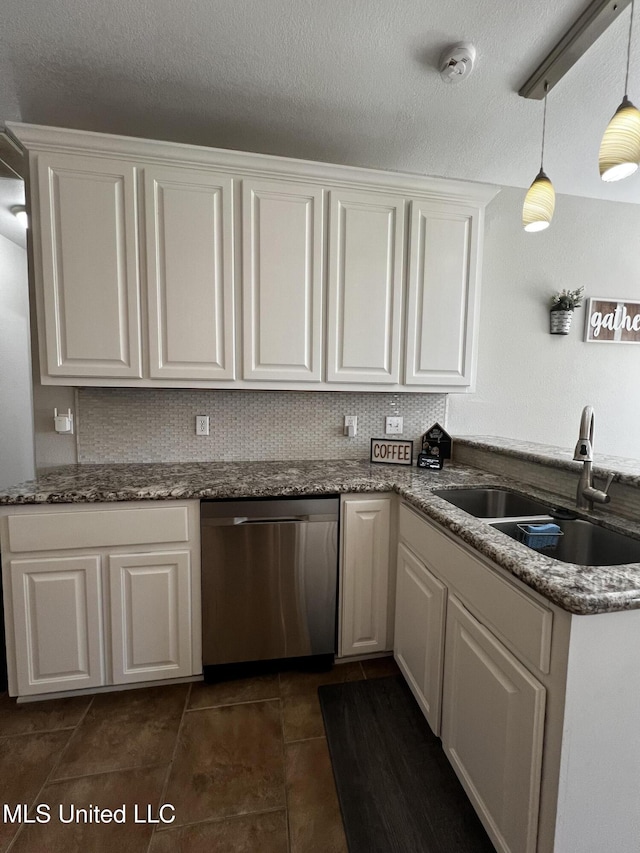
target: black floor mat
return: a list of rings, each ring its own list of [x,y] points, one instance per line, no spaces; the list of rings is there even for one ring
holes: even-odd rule
[[[434,736],[409,690],[400,675],[395,677],[322,686],[318,691],[323,714],[334,773],[350,853],[496,853],[445,755],[439,739]]]

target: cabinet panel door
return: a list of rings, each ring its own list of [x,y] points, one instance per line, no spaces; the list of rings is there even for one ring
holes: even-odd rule
[[[39,244],[37,229],[41,238],[41,267],[46,345],[46,364],[42,365],[43,373],[55,376],[136,378],[141,376],[139,284],[135,167],[125,162],[58,154],[38,154],[38,199],[35,244]]]
[[[406,678],[434,733],[440,735],[440,721],[445,620],[447,588],[400,542],[398,550],[394,657]]]
[[[400,342],[404,256],[404,199],[371,193],[343,192],[332,189],[330,218],[327,379],[331,382],[384,383],[399,383]]]
[[[109,556],[109,571],[111,606],[113,681],[119,683],[153,680],[192,675],[191,643],[190,572],[190,556],[188,551],[173,551]]]
[[[442,720],[442,740],[445,751],[481,819],[498,850],[504,853],[533,853],[536,849],[546,692],[544,687],[469,613],[455,597],[450,597],[448,604]]]
[[[405,384],[468,386],[473,382],[473,341],[476,306],[477,252],[479,211],[458,206],[447,209],[424,202],[413,201],[411,205],[411,243],[407,321]]]
[[[144,168],[145,187],[149,321],[150,376],[160,378],[193,379],[234,379],[233,228],[233,180],[227,176],[198,170],[168,168]]]
[[[104,683],[103,668],[101,592],[100,587],[100,556],[87,556],[30,560],[13,560],[10,565],[12,580],[12,596],[19,695],[26,695],[94,687]]]
[[[262,182],[243,180],[243,218],[244,378],[254,380],[313,382],[321,380],[324,225],[322,188],[286,182]]]
[[[390,498],[375,500],[345,500],[343,506],[342,624],[341,656],[389,650],[387,635],[390,519]]]

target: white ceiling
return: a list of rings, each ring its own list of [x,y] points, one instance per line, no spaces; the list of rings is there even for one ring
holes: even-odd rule
[[[516,92],[590,0],[458,0],[182,0],[50,0],[46,3],[4,0],[0,40],[0,121],[17,120],[450,177],[526,187],[539,169],[542,102],[520,98]],[[628,9],[549,95],[545,168],[558,192],[622,201],[640,202],[640,174],[613,186],[601,183],[596,158],[602,133],[623,95]],[[457,86],[443,84],[435,68],[443,46],[465,39],[474,43],[479,54],[474,75]],[[640,104],[640,26],[629,88],[631,99]]]

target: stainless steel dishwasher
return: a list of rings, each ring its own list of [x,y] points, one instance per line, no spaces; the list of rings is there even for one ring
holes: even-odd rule
[[[201,501],[203,665],[207,666],[317,655],[333,655],[336,649],[337,541],[339,497],[234,501]]]

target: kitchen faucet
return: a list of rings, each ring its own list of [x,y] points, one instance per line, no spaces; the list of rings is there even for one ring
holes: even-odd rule
[[[614,473],[609,474],[604,490],[594,489],[592,472],[593,452],[594,411],[592,406],[586,405],[583,410],[581,418],[579,438],[574,451],[574,461],[583,461],[583,467],[577,487],[576,507],[582,509],[593,509],[593,502],[602,503],[607,503],[611,500],[608,490],[614,478]]]

